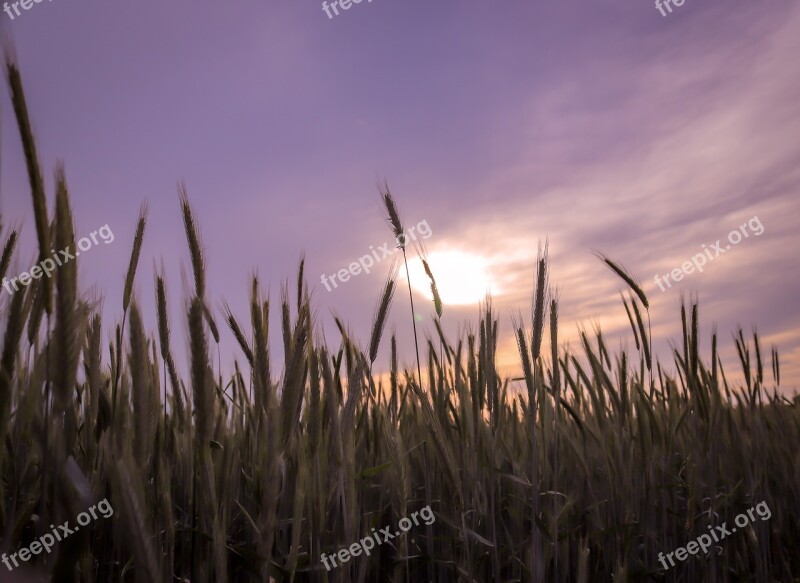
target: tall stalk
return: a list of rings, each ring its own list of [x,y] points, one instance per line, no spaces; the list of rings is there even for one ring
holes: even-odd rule
[[[422,387],[422,381],[416,324],[416,318],[410,282],[410,275],[408,267],[406,249],[406,237],[396,204],[390,192],[386,183],[380,189],[381,197],[387,213],[386,219],[391,228],[397,243],[397,248],[401,249],[405,268],[410,302],[417,368],[420,388]]]
[[[412,319],[412,323],[414,338],[415,350],[419,382],[422,387],[422,381],[418,343],[416,324],[416,317],[410,283],[410,277],[405,249],[402,245],[401,247],[403,255],[408,287],[411,311]]]

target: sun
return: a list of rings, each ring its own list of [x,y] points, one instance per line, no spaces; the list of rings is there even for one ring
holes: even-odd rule
[[[485,298],[487,294],[497,293],[496,285],[488,271],[488,261],[483,257],[463,251],[441,251],[430,253],[427,259],[435,280],[443,304],[452,305],[467,305],[476,304]],[[408,262],[412,288],[431,300],[433,299],[430,287],[430,281],[419,258],[415,258]],[[401,270],[404,278],[405,273]]]

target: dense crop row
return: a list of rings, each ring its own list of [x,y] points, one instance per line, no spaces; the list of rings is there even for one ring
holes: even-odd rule
[[[714,334],[708,363],[700,357],[697,305],[682,309],[683,337],[672,355],[678,374],[666,375],[650,351],[647,298],[627,272],[602,257],[631,289],[624,301],[637,351],[610,355],[599,330],[592,339],[583,333],[580,355],[558,348],[558,305],[549,292],[545,251],[538,262],[531,325],[515,327],[527,392],[514,394],[495,366],[499,322],[486,304],[475,335],[446,339],[437,318],[416,371],[399,371],[396,339],[382,336],[396,287],[390,276],[379,300],[368,350],[363,351],[338,320],[340,337],[332,348],[323,342],[313,318],[301,262],[296,288],[282,290],[278,328],[285,356],[281,374],[270,369],[269,302],[253,279],[247,325],[225,309],[220,327],[205,295],[205,269],[198,231],[185,191],[180,198],[196,288],[186,310],[191,352],[188,378],[181,378],[171,351],[165,278],[156,275],[158,330],[148,334],[132,291],[146,225],[146,208],[140,215],[124,292],[122,323],[109,329],[78,290],[76,260],[3,301],[0,371],[0,542],[8,554],[36,539],[51,524],[70,520],[106,496],[115,510],[113,518],[93,524],[32,561],[39,572],[59,581],[344,581],[532,581],[537,582],[710,581],[793,581],[800,575],[800,410],[774,389],[779,383],[778,352],[771,352],[772,381],[767,380],[758,338],[736,337],[745,380],[742,387],[729,386],[721,366]],[[76,246],[72,215],[64,172],[56,171],[55,212],[50,217],[18,71],[8,63],[7,73],[28,166],[40,252]],[[771,519],[664,574],[656,555],[683,545],[762,500],[773,510]],[[328,573],[320,553],[330,554],[429,505],[437,518]],[[231,379],[224,380],[210,354],[210,343],[231,332],[243,353]],[[377,385],[371,369],[379,350],[392,351],[389,381]],[[5,236],[0,275],[4,277],[13,256],[17,233]],[[387,188],[383,193],[392,229],[402,228],[398,211]],[[113,337],[105,352],[103,337]]]

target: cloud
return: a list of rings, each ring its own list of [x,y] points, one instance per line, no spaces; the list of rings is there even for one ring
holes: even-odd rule
[[[698,291],[704,322],[717,321],[727,327],[765,320],[767,338],[780,337],[785,344],[784,384],[798,384],[798,280],[786,277],[794,265],[800,217],[794,210],[800,183],[800,119],[795,110],[800,97],[800,76],[793,60],[800,47],[800,10],[794,7],[781,18],[753,13],[753,23],[747,28],[738,16],[729,37],[715,38],[716,50],[704,51],[703,29],[696,25],[673,50],[647,51],[647,58],[613,61],[614,54],[598,56],[597,71],[585,77],[563,78],[559,84],[536,90],[527,115],[516,123],[529,130],[517,143],[509,140],[506,151],[517,150],[505,166],[498,168],[489,189],[504,192],[500,208],[480,205],[457,222],[458,238],[481,248],[506,279],[507,296],[495,298],[500,306],[514,310],[529,304],[536,239],[550,238],[553,280],[562,286],[562,322],[596,318],[619,337],[629,329],[616,290],[622,283],[604,269],[589,252],[598,247],[640,276],[652,300],[655,333],[675,338],[680,329],[677,308],[681,292]],[[656,289],[652,276],[678,266],[755,215],[762,219],[766,233],[746,240],[665,294]],[[619,99],[601,101],[601,94]],[[730,337],[724,327],[721,342]]]

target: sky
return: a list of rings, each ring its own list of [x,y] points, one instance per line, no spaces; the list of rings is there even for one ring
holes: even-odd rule
[[[317,1],[91,3],[47,0],[13,18],[1,12],[3,45],[13,49],[20,66],[52,210],[54,203],[52,168],[64,161],[80,238],[107,224],[115,241],[90,248],[79,259],[80,282],[89,297],[102,298],[106,332],[121,318],[123,286],[138,210],[145,199],[150,212],[135,289],[149,329],[155,330],[153,271],[164,264],[175,328],[190,294],[191,271],[177,194],[179,181],[184,181],[201,230],[206,257],[208,297],[216,310],[225,300],[242,321],[247,319],[248,280],[256,271],[277,305],[282,281],[294,281],[301,254],[314,302],[316,323],[331,345],[339,343],[332,316],[339,315],[364,346],[368,344],[373,311],[391,264],[388,258],[328,291],[322,280],[393,240],[377,195],[384,180],[397,200],[405,225],[428,225],[423,239],[445,300],[443,326],[450,339],[477,325],[478,301],[488,288],[500,323],[499,362],[504,373],[515,376],[521,371],[511,328],[514,315],[528,322],[538,246],[548,241],[552,283],[559,297],[560,340],[577,349],[577,330],[601,327],[611,347],[636,350],[618,291],[625,285],[593,255],[597,250],[622,263],[640,281],[649,298],[655,351],[671,370],[670,342],[679,344],[681,296],[699,299],[703,355],[708,359],[712,326],[716,324],[729,379],[738,371],[732,333],[740,323],[748,336],[756,325],[765,354],[775,344],[781,355],[781,389],[792,395],[800,379],[799,238],[800,104],[800,4],[786,0],[767,2],[687,0],[663,16],[653,3],[616,0],[549,3],[393,0],[362,1],[330,19]],[[19,137],[6,88],[0,96],[0,206],[4,226],[22,226],[21,249],[9,272],[14,276],[34,264],[36,242],[32,206]],[[397,332],[403,364],[413,364],[407,288],[399,287],[387,330]],[[412,252],[409,259],[421,337],[432,333],[432,307]],[[719,242],[725,252],[661,290],[655,280]],[[221,359],[243,358],[224,329]],[[729,233],[749,224],[748,236],[727,249]],[[278,311],[271,317],[273,349],[279,349]],[[384,342],[379,363],[385,369],[389,342]]]

